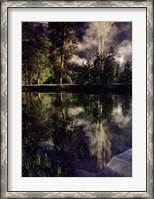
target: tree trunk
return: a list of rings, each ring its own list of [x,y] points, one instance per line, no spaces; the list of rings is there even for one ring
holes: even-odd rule
[[[62,51],[61,59],[61,63],[60,76],[60,85],[62,85],[63,81],[62,72],[63,74],[64,66],[64,53]]]
[[[41,102],[40,93],[37,94],[39,102],[41,105],[42,103]]]
[[[27,79],[26,74],[25,75],[25,87],[26,85],[27,80],[26,82]]]
[[[60,81],[59,82],[61,86],[63,82],[63,77],[64,63],[64,37],[65,29],[65,25],[63,25],[62,35],[62,39],[61,52],[61,63],[60,76]]]
[[[41,83],[39,82],[40,78],[39,80],[40,76],[40,70],[38,73],[37,80],[37,84]]]
[[[30,86],[31,82],[31,78],[29,73],[28,75],[28,83]]]
[[[60,94],[60,98],[61,110],[63,122],[65,121],[65,112],[63,104],[63,95],[61,91]]]
[[[25,85],[29,84],[28,83],[28,79],[27,81],[28,75],[27,65],[24,67],[26,68],[25,77]]]

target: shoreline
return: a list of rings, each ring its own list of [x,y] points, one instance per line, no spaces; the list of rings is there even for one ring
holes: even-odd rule
[[[32,85],[28,85],[22,86],[22,91],[25,92],[63,92],[80,93],[101,93],[99,94],[107,93],[111,93],[128,94],[132,94],[132,84],[122,84],[118,83],[116,84],[112,84],[94,85],[84,85],[66,84],[61,85],[55,84],[50,84]]]

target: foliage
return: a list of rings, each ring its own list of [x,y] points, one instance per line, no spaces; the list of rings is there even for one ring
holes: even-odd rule
[[[41,83],[50,75],[51,65],[49,58],[49,48],[51,45],[48,38],[46,34],[46,27],[42,26],[44,25],[40,23],[31,23],[23,22],[22,27],[22,35],[23,33],[22,42],[22,69],[23,81],[25,85],[34,83],[38,84]]]
[[[120,76],[120,82],[125,83],[131,83],[132,81],[132,69],[131,64],[128,60],[124,67],[124,69]]]
[[[106,83],[114,83],[115,81],[115,74],[116,64],[115,59],[114,50],[111,46],[108,54],[105,60],[103,74],[103,82]]]

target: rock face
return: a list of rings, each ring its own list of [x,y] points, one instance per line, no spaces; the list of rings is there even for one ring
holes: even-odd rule
[[[112,158],[107,164],[104,170],[96,173],[90,173],[86,171],[80,170],[76,170],[76,176],[85,177],[132,177],[132,149],[130,149]]]
[[[108,163],[102,173],[104,177],[105,176],[109,176],[112,177],[116,176],[123,177],[131,177],[132,175],[132,149],[130,149],[112,158]]]

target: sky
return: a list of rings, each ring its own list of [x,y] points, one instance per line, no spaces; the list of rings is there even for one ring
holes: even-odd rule
[[[106,55],[109,50],[110,46],[114,47],[115,53],[115,58],[121,67],[122,66],[128,61],[132,62],[132,23],[130,22],[77,22],[78,30],[79,30],[77,35],[78,39],[78,49],[75,55],[71,58],[70,62],[73,63],[81,64],[89,59],[92,60],[97,53],[100,48],[102,53]]]

